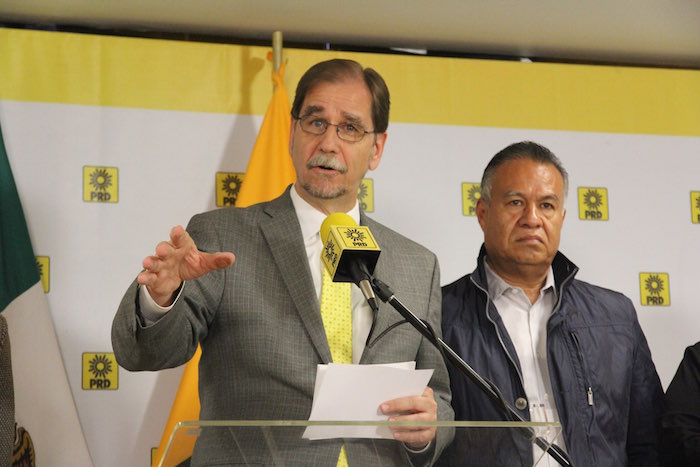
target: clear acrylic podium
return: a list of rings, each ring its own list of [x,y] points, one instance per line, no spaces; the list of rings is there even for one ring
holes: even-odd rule
[[[185,460],[182,455],[183,447],[192,447],[199,438],[207,438],[209,446],[216,446],[227,452],[224,456],[226,461],[216,465],[317,465],[313,458],[308,458],[308,462],[299,460],[300,453],[310,452],[328,442],[338,440],[307,439],[303,435],[308,428],[327,433],[336,430],[359,430],[363,433],[372,432],[385,432],[392,426],[434,426],[437,430],[454,436],[451,447],[454,461],[452,465],[487,466],[512,465],[513,456],[519,456],[518,466],[529,456],[535,466],[549,455],[534,445],[535,435],[551,444],[561,431],[560,423],[473,421],[414,423],[410,422],[316,421],[290,420],[216,421],[181,421],[173,430],[159,466],[170,467],[177,466]],[[370,465],[386,465],[386,461],[378,459]],[[391,440],[379,440],[384,445],[398,442]]]

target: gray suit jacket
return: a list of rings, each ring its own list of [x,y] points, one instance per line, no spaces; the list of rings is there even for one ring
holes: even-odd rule
[[[135,280],[125,294],[113,322],[112,340],[117,362],[128,370],[156,370],[182,365],[192,357],[199,343],[202,348],[199,389],[201,405],[200,419],[225,420],[307,420],[310,414],[317,365],[332,361],[307,260],[300,228],[288,190],[274,201],[245,208],[227,208],[195,215],[186,228],[201,251],[234,251],[237,260],[233,266],[185,283],[183,293],[171,311],[152,326],[143,327],[137,309],[137,285]],[[440,332],[441,300],[438,261],[428,250],[363,215],[360,223],[369,226],[382,250],[374,275],[391,286],[402,303]],[[438,420],[453,420],[447,371],[438,351],[407,323],[392,329],[372,347],[364,350],[360,364],[416,360],[418,368],[435,368],[431,383],[438,405]],[[284,453],[284,465],[335,465],[342,440],[300,441],[298,432],[293,440],[286,437],[271,440],[278,451]],[[405,448],[393,440],[344,440],[350,465],[397,465],[410,463]],[[242,461],[234,447],[241,439],[234,440],[218,435],[202,433],[193,457],[193,464],[224,465]],[[389,305],[381,302],[373,337],[403,318]],[[412,457],[411,462],[433,461],[450,440],[451,431],[439,432],[429,459]],[[266,448],[261,446],[260,459],[245,459],[245,463],[272,462],[263,456]]]

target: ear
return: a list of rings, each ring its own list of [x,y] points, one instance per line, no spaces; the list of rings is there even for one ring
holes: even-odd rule
[[[486,220],[488,213],[488,205],[484,200],[480,198],[477,202],[476,209],[476,213],[479,223],[483,232],[485,229]]]
[[[383,152],[387,137],[387,133],[385,132],[379,134],[375,134],[373,145],[371,149],[368,166],[369,170],[375,170],[379,165]]]

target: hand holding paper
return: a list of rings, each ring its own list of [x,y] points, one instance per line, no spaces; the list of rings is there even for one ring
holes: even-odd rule
[[[382,404],[381,409],[384,414],[390,415],[388,420],[393,421],[413,421],[420,422],[437,420],[437,404],[435,400],[432,388],[426,387],[421,396],[399,398]],[[394,439],[404,442],[414,449],[419,450],[426,446],[431,440],[435,438],[436,429],[434,426],[430,427],[395,427],[393,426],[389,428],[393,431]]]
[[[331,364],[318,366],[314,397],[309,420],[348,421],[415,420],[420,421],[436,420],[437,407],[432,391],[427,385],[433,373],[432,369],[415,370],[415,362],[406,362],[402,364],[376,365],[353,365]],[[386,426],[347,425],[349,426],[316,426],[308,427],[304,434],[305,438],[316,439],[345,437],[350,438],[376,438],[395,439],[409,443],[411,447],[421,448],[435,436],[434,429],[414,427],[393,427],[395,433]]]

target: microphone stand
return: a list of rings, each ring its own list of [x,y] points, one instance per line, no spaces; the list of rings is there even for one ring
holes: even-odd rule
[[[406,320],[410,324],[432,343],[436,346],[446,360],[472,380],[494,403],[505,411],[506,415],[510,421],[521,422],[526,422],[505,400],[496,386],[483,378],[472,368],[440,338],[436,336],[429,325],[419,318],[398,300],[389,286],[376,278],[372,278],[372,286],[376,294],[381,300],[395,308]],[[534,437],[535,444],[548,454],[562,466],[574,466],[567,453],[555,444],[548,445],[547,441],[540,437],[535,435],[533,427],[521,428],[526,431],[525,436]]]

